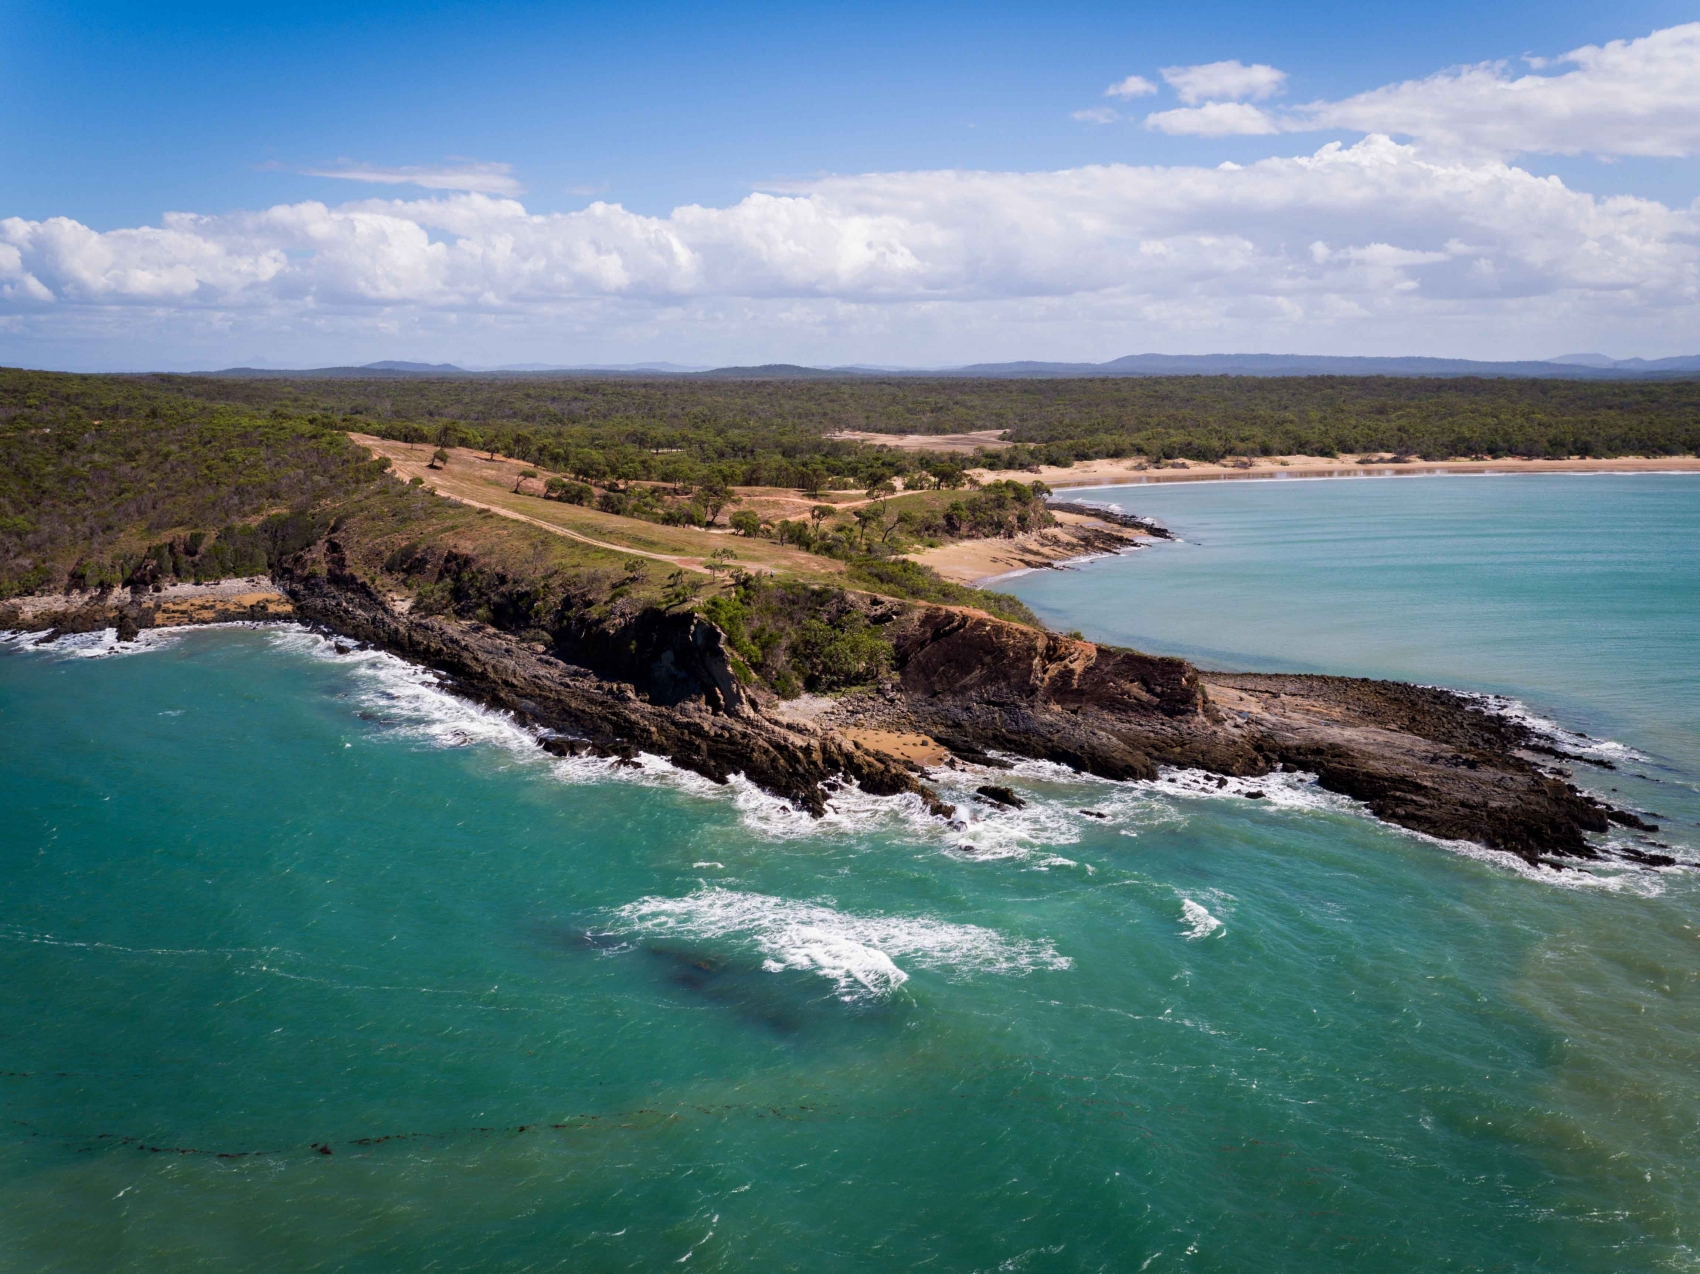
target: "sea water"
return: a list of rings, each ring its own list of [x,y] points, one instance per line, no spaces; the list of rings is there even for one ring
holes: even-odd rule
[[[1383,826],[1296,775],[1225,787],[1179,772],[1148,784],[1108,784],[1034,762],[996,773],[1030,803],[1002,813],[969,799],[991,773],[939,774],[969,825],[950,830],[910,801],[841,793],[818,823],[736,780],[723,788],[647,756],[638,770],[549,757],[513,722],[453,698],[429,673],[292,628],[223,628],[151,635],[132,649],[99,635],[0,649],[0,1267],[9,1270],[1209,1270],[1644,1270],[1693,1268],[1700,1172],[1700,877],[1684,869],[1551,872]],[[1696,858],[1696,495],[1693,480],[1520,478],[1094,492],[1175,527],[1185,543],[1012,582],[1054,624],[1236,667],[1304,667],[1401,676],[1506,696],[1598,748],[1616,769],[1579,767],[1577,780],[1664,815],[1660,838]]]

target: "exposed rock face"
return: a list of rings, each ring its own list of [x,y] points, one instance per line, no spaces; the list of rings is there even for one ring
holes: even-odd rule
[[[1584,834],[1639,822],[1543,772],[1523,751],[1532,743],[1526,727],[1479,712],[1460,696],[1401,684],[1342,678],[1201,673],[1185,661],[1094,645],[962,609],[879,601],[872,608],[896,651],[896,678],[873,713],[892,730],[928,735],[969,760],[994,751],[1051,760],[1112,780],[1154,778],[1160,766],[1191,767],[1226,775],[1257,776],[1283,766],[1316,772],[1323,787],[1359,799],[1386,821],[1441,837],[1473,840],[1536,860],[1547,855],[1595,857]],[[736,684],[720,631],[699,617],[645,612],[610,632],[576,635],[544,654],[485,624],[405,613],[349,570],[334,540],[295,561],[284,582],[300,615],[448,673],[460,691],[618,756],[644,749],[721,782],[734,772],[818,815],[825,809],[824,782],[848,774],[873,794],[920,793],[945,815],[914,763],[852,742],[831,725],[788,722],[763,712]]]
[[[576,635],[571,656],[597,670],[627,680],[652,703],[665,707],[702,700],[715,710],[736,716],[748,713],[747,699],[731,669],[723,632],[696,614],[646,611],[615,631],[589,630]]]
[[[632,627],[631,648],[612,638],[589,649],[624,650],[621,661],[645,671],[656,697],[641,693],[637,687],[527,645],[486,624],[406,612],[350,570],[335,540],[289,562],[281,577],[302,617],[450,675],[458,692],[584,742],[597,753],[629,757],[639,750],[669,757],[676,764],[722,783],[737,773],[817,816],[825,811],[824,782],[848,774],[874,795],[917,792],[942,815],[950,812],[920,780],[914,767],[848,743],[831,731],[784,725],[752,711],[730,674],[718,630],[694,617],[666,617],[694,622],[665,623],[652,616]]]
[[[53,636],[117,628],[119,640],[132,641],[139,631],[156,627],[244,621],[255,622],[290,618],[293,612],[287,597],[268,580],[247,578],[211,584],[173,584],[158,592],[124,589],[103,592],[28,596],[0,603],[0,630],[32,631],[49,630]]]
[[[970,612],[921,607],[891,626],[907,713],[921,729],[964,755],[998,750],[1054,761],[1109,779],[1150,779],[1160,765],[1195,766],[1229,774],[1265,773],[1276,759],[1259,751],[1260,739],[1225,730],[1191,666],[1184,661],[1098,646]]]
[[[1099,646],[968,613],[929,608],[893,625],[907,715],[935,738],[964,754],[996,750],[1055,761],[1115,780],[1154,777],[1158,766],[1188,767],[1235,776],[1258,776],[1280,766],[1316,773],[1322,787],[1365,802],[1378,818],[1441,838],[1476,841],[1535,861],[1544,855],[1598,857],[1584,835],[1606,831],[1610,822],[1651,830],[1634,815],[1612,809],[1543,770],[1527,752],[1535,742],[1525,725],[1483,713],[1461,697],[1442,690],[1349,678],[1200,673],[1185,661]]]
[[[1456,694],[1406,684],[1336,677],[1206,673],[1208,693],[1247,731],[1262,735],[1265,749],[1293,767],[1315,772],[1322,787],[1365,802],[1380,819],[1442,838],[1478,841],[1534,861],[1544,854],[1589,858],[1600,856],[1583,834],[1605,832],[1611,822],[1656,831],[1635,816],[1608,807],[1542,770],[1522,754],[1534,741],[1526,725],[1478,711]]]
[[[854,708],[857,743],[836,728],[832,712],[815,721],[764,711],[734,676],[724,633],[696,614],[643,610],[611,624],[567,625],[556,632],[553,650],[482,623],[418,613],[353,570],[333,538],[286,562],[274,587],[249,580],[148,593],[23,599],[0,605],[0,627],[73,632],[116,626],[122,639],[156,624],[299,617],[437,669],[452,678],[455,690],[557,732],[550,750],[630,758],[643,749],[722,783],[736,772],[818,816],[832,780],[847,775],[873,794],[917,793],[948,818],[916,763],[880,746],[882,738],[934,740],[970,761],[998,752],[1051,760],[1109,779],[1151,779],[1161,766],[1192,767],[1224,775],[1257,776],[1281,766],[1315,772],[1324,787],[1362,801],[1389,822],[1444,838],[1475,840],[1535,861],[1547,856],[1597,857],[1586,836],[1615,824],[1655,831],[1635,816],[1604,805],[1540,768],[1540,742],[1522,724],[1483,713],[1456,694],[1400,684],[1334,677],[1201,673],[1185,661],[1095,645],[956,608],[866,599],[867,617],[893,642],[894,679]],[[1007,802],[1008,789],[986,787],[986,799]],[[1627,851],[1638,862],[1668,861],[1661,856]]]

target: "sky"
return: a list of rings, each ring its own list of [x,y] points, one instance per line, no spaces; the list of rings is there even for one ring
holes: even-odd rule
[[[1256,352],[1536,359],[1586,351],[1648,358],[1700,352],[1700,3],[1049,3],[1044,5],[580,4],[0,3],[0,364],[74,370],[197,370],[239,365],[308,367],[400,359],[468,365],[782,362],[930,366],[1025,358],[1094,362],[1134,353]]]

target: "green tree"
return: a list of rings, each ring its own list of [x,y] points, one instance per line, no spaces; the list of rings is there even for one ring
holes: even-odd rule
[[[741,501],[741,497],[735,494],[727,484],[718,477],[712,477],[700,487],[697,497],[705,512],[707,523],[710,527],[714,526],[721,511],[729,505]]]

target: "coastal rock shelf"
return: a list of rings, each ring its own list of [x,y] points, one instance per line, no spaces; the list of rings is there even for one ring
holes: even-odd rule
[[[559,634],[553,649],[539,649],[485,624],[411,613],[353,570],[334,539],[295,559],[281,581],[301,616],[449,674],[460,691],[612,755],[646,749],[720,782],[736,772],[816,815],[824,810],[827,785],[842,774],[876,795],[916,792],[942,818],[953,812],[928,789],[921,764],[881,738],[925,739],[973,762],[1000,753],[1050,760],[1109,779],[1151,779],[1167,766],[1252,778],[1282,768],[1315,772],[1323,788],[1361,800],[1388,822],[1438,837],[1471,840],[1535,860],[1600,856],[1588,834],[1641,823],[1543,771],[1527,726],[1484,713],[1460,695],[1394,683],[1325,677],[1279,677],[1202,673],[1183,660],[1095,645],[960,608],[865,598],[868,612],[894,646],[894,671],[876,691],[848,697],[809,720],[736,690],[721,632],[701,619],[638,614],[614,632]]]
[[[644,610],[608,627],[563,627],[552,645],[525,640],[489,624],[421,612],[353,567],[337,540],[327,538],[284,564],[276,582],[245,580],[149,593],[26,599],[0,608],[0,627],[75,633],[116,626],[122,639],[156,625],[299,618],[444,673],[457,691],[539,726],[549,750],[631,759],[644,750],[721,783],[735,773],[818,817],[835,783],[849,777],[872,795],[917,794],[939,818],[955,813],[927,786],[925,765],[951,759],[994,764],[997,754],[1043,759],[1112,780],[1151,780],[1166,766],[1250,779],[1281,769],[1315,773],[1322,788],[1362,801],[1378,819],[1436,837],[1478,842],[1534,862],[1602,857],[1591,837],[1616,826],[1654,832],[1636,815],[1599,802],[1545,767],[1542,741],[1521,721],[1488,713],[1461,694],[1398,683],[1335,677],[1202,672],[1186,662],[1064,637],[967,609],[861,596],[867,616],[893,645],[895,663],[881,685],[801,713],[739,683],[724,632],[695,613]],[[1617,855],[1649,866],[1673,862],[1659,853],[1619,848]]]

